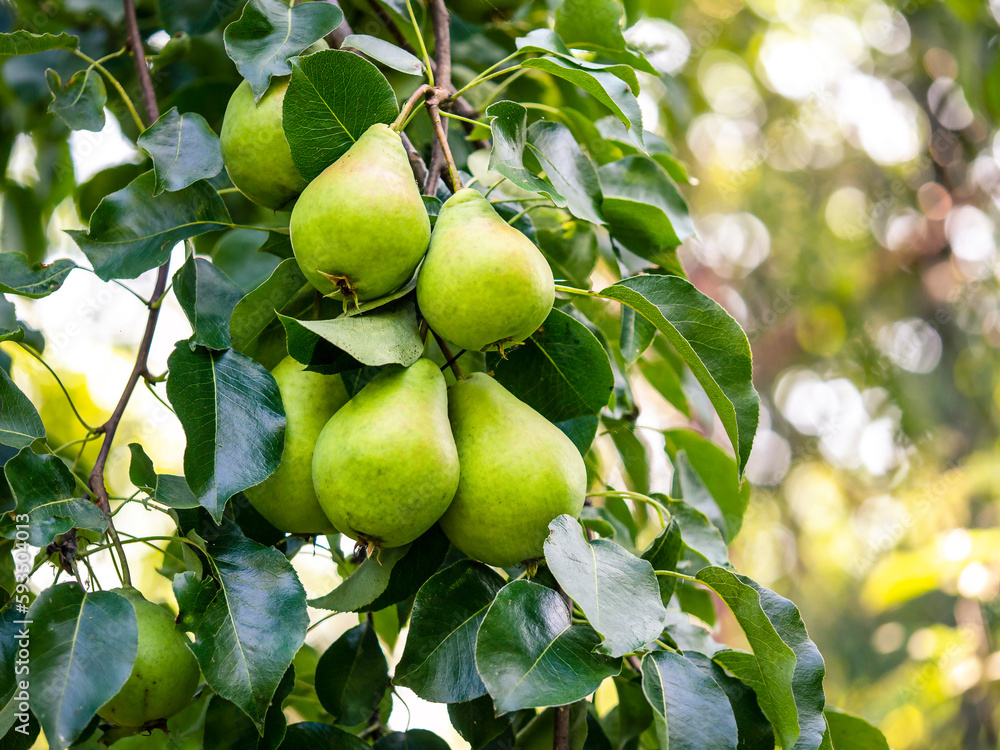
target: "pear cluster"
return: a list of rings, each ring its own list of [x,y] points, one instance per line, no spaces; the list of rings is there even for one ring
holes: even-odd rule
[[[370,547],[394,547],[410,543],[437,522],[460,551],[487,564],[506,567],[541,556],[549,522],[560,514],[579,515],[585,502],[586,470],[579,452],[563,432],[483,372],[460,379],[449,388],[438,364],[425,357],[409,367],[387,368],[350,399],[341,377],[309,372],[289,357],[272,371],[286,407],[287,431],[281,462],[269,480],[245,492],[250,501],[277,529],[300,533],[340,532]],[[287,144],[281,134],[281,103],[288,80],[276,80],[258,104],[248,87],[233,94],[222,131],[223,156],[234,184],[250,199],[272,209],[291,206],[290,233],[294,255],[304,275],[323,295],[343,299],[345,306],[385,297],[417,276],[416,295],[421,316],[437,336],[471,352],[498,350],[523,342],[546,320],[554,301],[554,279],[548,263],[529,239],[504,221],[479,191],[461,188],[442,206],[433,231],[399,134],[384,124],[373,125],[337,160],[306,186],[295,171]],[[268,148],[266,168],[241,161],[264,140]]]

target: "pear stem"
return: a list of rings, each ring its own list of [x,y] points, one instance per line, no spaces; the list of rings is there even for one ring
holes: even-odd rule
[[[422,102],[431,86],[423,84],[417,88],[400,109],[400,114],[390,126],[397,133],[402,131],[410,115],[414,108],[418,103]]]
[[[461,353],[457,356],[453,356],[448,346],[440,336],[431,329],[431,332],[440,349],[446,358],[446,366],[449,366],[457,380],[465,380],[466,376],[458,364],[457,360]]]

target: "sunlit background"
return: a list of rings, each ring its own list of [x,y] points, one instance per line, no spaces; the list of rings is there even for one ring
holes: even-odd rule
[[[993,61],[1000,5],[960,0],[899,4],[805,0],[627,1],[629,41],[643,49],[662,77],[639,73],[645,127],[666,138],[689,168],[693,184],[684,187],[699,234],[681,249],[687,274],[744,325],[752,343],[763,414],[747,475],[755,485],[746,523],[732,551],[739,570],[795,601],[826,660],[828,701],[880,725],[894,748],[994,748],[1000,731],[1000,653],[995,641],[1000,589],[998,421],[1000,398],[997,217],[1000,206],[1000,151],[994,153],[1000,74]],[[139,296],[152,291],[151,273],[125,287],[105,284],[87,272],[74,272],[58,295],[37,301],[16,298],[19,317],[46,334],[46,360],[60,373],[87,420],[98,424],[112,408],[130,371],[145,312]],[[128,442],[142,442],[160,472],[180,472],[185,436],[165,405],[163,385],[136,391],[107,466],[114,495],[130,496]],[[41,409],[54,448],[82,437],[53,381],[39,364],[4,345],[14,360],[15,380]],[[103,133],[74,132],[69,155],[77,184],[110,166],[140,161],[110,110]],[[660,491],[671,485],[660,429],[689,423],[649,384],[640,384],[643,433]],[[389,726],[433,728],[458,748],[466,745],[447,726],[445,710],[401,690]],[[76,200],[68,196],[46,222],[47,255],[87,262],[62,230],[84,227]],[[31,136],[19,137],[7,166],[7,183],[30,191],[55,155],[38,151]],[[328,550],[308,547],[292,560],[310,597],[325,594],[340,581]],[[174,342],[189,335],[188,324],[172,296],[166,298],[149,362],[160,373]],[[149,598],[173,601],[169,581],[156,573],[163,554],[134,543],[126,548]],[[171,534],[170,519],[131,503],[118,526]],[[321,651],[358,619],[340,614],[313,627],[306,641]],[[0,241],[22,242],[16,195],[7,191],[0,214]],[[237,260],[255,238],[245,235],[214,251]],[[274,262],[257,254],[244,279],[250,287]],[[20,91],[22,69],[9,60],[0,71],[11,90]],[[727,444],[721,426],[696,414],[693,425]],[[106,557],[94,569],[108,584],[116,577]],[[54,571],[42,570],[34,585],[49,585]],[[398,660],[405,632],[390,647]],[[162,47],[168,36],[160,32],[149,43]],[[614,691],[597,698],[606,711]]]

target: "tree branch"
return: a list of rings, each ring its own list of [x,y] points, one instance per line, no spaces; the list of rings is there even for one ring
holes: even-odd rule
[[[340,49],[344,40],[353,33],[352,29],[346,18],[346,13],[344,19],[339,26],[328,34],[325,38],[331,49]],[[343,8],[337,0],[325,0],[330,4],[343,10]]]
[[[568,704],[555,709],[554,719],[553,750],[569,750],[570,718],[570,710]]]
[[[443,0],[429,0],[429,10],[433,25],[435,41],[434,60],[435,69],[434,78],[436,84],[444,93],[445,97],[438,97],[436,91],[428,93],[427,106],[438,138],[432,145],[427,177],[424,184],[424,194],[435,194],[441,173],[447,161],[449,165],[453,192],[457,189],[455,183],[457,172],[450,157],[450,151],[447,147],[447,126],[442,122],[438,110],[440,103],[452,91],[451,74],[450,17]]]
[[[160,302],[166,288],[169,271],[169,260],[158,268],[153,294],[151,295],[146,325],[133,369],[111,417],[97,430],[105,435],[87,483],[108,520],[108,532],[121,560],[123,583],[127,586],[132,584],[127,561],[110,513],[110,505],[104,477],[105,468],[115,435],[129,400],[140,378],[149,375],[147,367],[148,356],[160,309]],[[123,0],[128,43],[132,52],[148,121],[150,125],[158,119],[159,111],[151,78],[145,60],[145,55],[136,15],[134,0]]]

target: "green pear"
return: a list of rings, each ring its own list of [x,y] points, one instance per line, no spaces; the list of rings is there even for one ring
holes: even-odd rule
[[[329,420],[350,398],[340,375],[326,375],[306,371],[305,366],[290,357],[285,357],[272,371],[280,392],[287,420],[283,451],[278,467],[268,479],[243,493],[262,516],[279,530],[295,533],[331,533],[335,529],[320,506],[313,487],[312,476],[313,452],[320,433]]]
[[[427,249],[430,236],[430,222],[399,135],[384,124],[378,123],[370,127],[339,160],[328,167],[304,190],[293,210],[290,223],[291,241],[294,254],[305,276],[323,294],[341,293],[347,301],[357,302],[374,299],[390,293],[408,281]]]
[[[199,682],[200,674],[198,662],[190,649],[187,637],[175,627],[174,619],[167,610],[146,600],[136,589],[127,587],[114,590],[130,601],[136,612],[138,635],[138,650],[131,674],[119,692],[97,712],[100,717],[115,724],[132,727],[142,726],[152,721],[170,717],[189,705]]]
[[[532,242],[500,217],[482,194],[472,189],[463,189],[455,193],[443,206],[437,220],[427,256],[418,278],[417,293],[419,307],[430,328],[443,338],[467,350],[502,349],[509,344],[521,343],[542,324],[552,308],[554,297],[554,279],[548,263]]]
[[[586,469],[578,450],[562,431],[486,374],[476,373],[449,388],[449,414],[461,466],[459,486],[452,504],[440,520],[441,527],[454,545],[468,556],[493,566],[506,567],[542,556],[549,523],[562,513],[577,517],[583,509],[586,490]]]
[[[244,80],[232,95],[226,110],[220,136],[221,151],[227,171],[234,185],[252,202],[277,211],[294,199],[308,185],[293,165],[291,153],[282,128],[282,105],[290,77],[286,76],[273,79],[264,96],[256,103],[250,83]]]
[[[459,461],[449,422],[445,380],[436,363],[422,358],[410,367],[389,369],[379,374],[329,420],[319,437],[314,453],[312,472],[318,502],[339,531],[353,539],[380,547],[395,547],[409,543],[428,530],[450,505],[459,481]]]

